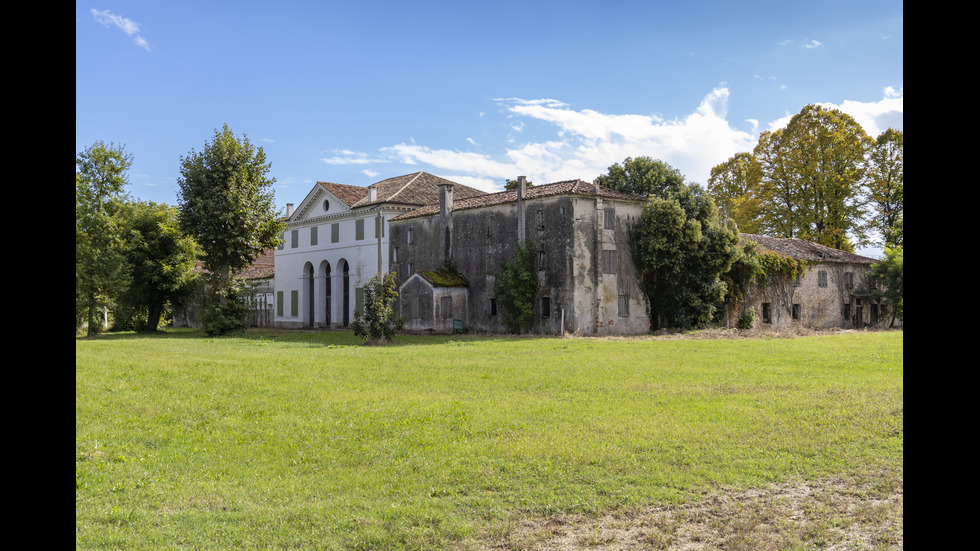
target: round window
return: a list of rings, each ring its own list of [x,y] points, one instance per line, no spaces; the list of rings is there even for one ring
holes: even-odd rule
[[[323,205],[323,207],[325,211],[329,211],[329,200],[324,200]]]

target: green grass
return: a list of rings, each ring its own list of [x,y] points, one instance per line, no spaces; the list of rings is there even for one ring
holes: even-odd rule
[[[399,337],[393,346],[361,347],[351,333],[250,332],[240,337],[210,338],[188,330],[152,336],[126,334],[76,340],[76,546],[82,549],[423,549],[447,547],[491,536],[518,515],[595,514],[677,502],[718,487],[746,488],[798,478],[903,476],[903,332],[844,333],[789,339],[667,340],[546,339],[465,337]]]

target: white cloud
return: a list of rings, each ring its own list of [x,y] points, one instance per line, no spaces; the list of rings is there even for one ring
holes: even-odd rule
[[[889,128],[903,130],[903,89],[896,89],[892,87],[885,87],[882,100],[871,102],[864,102],[852,100],[846,100],[839,105],[827,102],[817,103],[822,107],[839,110],[849,115],[857,121],[869,136],[874,138]],[[782,117],[769,123],[769,130],[785,128],[794,114],[787,114]]]
[[[91,8],[91,12],[96,21],[107,27],[114,26],[118,28],[128,35],[134,37],[134,43],[138,46],[148,51],[150,50],[149,44],[139,32],[139,24],[127,18],[113,14],[107,10],[99,11]]]
[[[361,172],[369,177],[373,178],[378,176],[380,173],[376,171],[368,169],[366,169],[361,171]]]
[[[806,44],[804,44],[804,48],[811,49],[818,48],[822,46],[822,45],[823,44],[816,40],[811,40],[811,42]]]
[[[335,156],[321,159],[324,163],[332,165],[359,165],[391,162],[387,159],[381,158],[372,158],[366,153],[348,150],[336,150],[332,152],[336,155]]]

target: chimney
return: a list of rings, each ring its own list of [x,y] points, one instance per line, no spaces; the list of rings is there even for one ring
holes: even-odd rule
[[[286,217],[287,219],[291,217],[293,213],[294,208],[294,204],[292,203],[287,203],[286,206]]]
[[[369,194],[368,195],[369,202],[375,202],[377,199],[377,187],[373,185],[368,187]]]
[[[518,234],[518,245],[523,246],[525,239],[525,215],[523,202],[526,186],[526,176],[518,176],[517,195]]]

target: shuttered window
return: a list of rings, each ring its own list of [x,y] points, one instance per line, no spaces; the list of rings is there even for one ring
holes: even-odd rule
[[[364,219],[359,219],[355,221],[355,240],[364,240]]]
[[[339,223],[335,223],[331,225],[331,243],[335,243],[339,242]]]
[[[311,226],[311,233],[310,242],[311,246],[314,246],[318,244],[318,228],[317,226],[313,226],[312,228]]]

